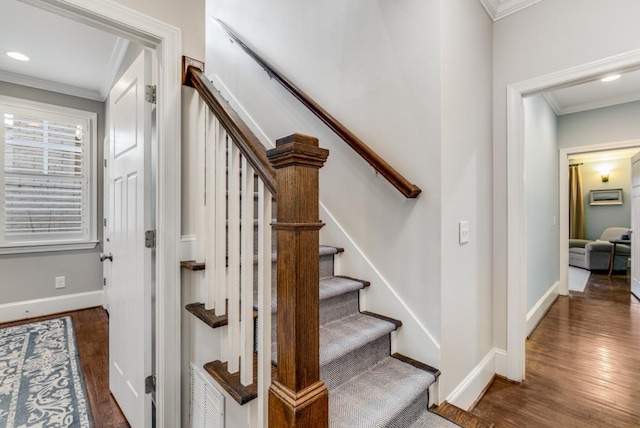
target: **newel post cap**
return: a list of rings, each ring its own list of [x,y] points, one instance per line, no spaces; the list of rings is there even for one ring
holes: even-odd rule
[[[329,154],[329,150],[318,147],[318,139],[314,137],[296,133],[291,135],[281,138],[276,141],[276,147],[267,151],[267,157],[275,169],[278,169],[293,165],[320,168],[323,166]]]

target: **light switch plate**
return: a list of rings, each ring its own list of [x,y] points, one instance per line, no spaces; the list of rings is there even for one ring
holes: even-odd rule
[[[66,280],[65,276],[61,276],[59,277],[55,277],[55,288],[57,289],[61,289],[66,287],[65,278]]]
[[[467,221],[460,221],[459,224],[459,242],[460,244],[464,244],[469,242],[469,222]]]

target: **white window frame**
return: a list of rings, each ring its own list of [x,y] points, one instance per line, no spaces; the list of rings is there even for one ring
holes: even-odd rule
[[[83,202],[86,207],[88,231],[87,235],[80,239],[60,239],[17,241],[4,241],[3,232],[0,230],[0,255],[7,254],[46,252],[91,249],[95,248],[98,242],[97,235],[97,138],[97,113],[34,101],[0,95],[0,105],[2,112],[5,107],[27,109],[54,116],[62,115],[79,118],[88,122],[88,128],[85,133],[86,137],[88,190],[87,198]],[[0,120],[0,186],[4,187],[4,120]],[[4,200],[0,200],[0,218],[4,219]],[[4,194],[3,189],[0,194]]]

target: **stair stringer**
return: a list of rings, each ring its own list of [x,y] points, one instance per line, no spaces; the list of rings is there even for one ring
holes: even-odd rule
[[[441,354],[440,345],[424,324],[420,321],[402,298],[394,287],[382,274],[322,202],[320,201],[320,217],[326,223],[321,231],[320,240],[322,245],[328,245],[332,243],[346,249],[343,253],[334,255],[334,275],[344,274],[355,277],[364,278],[376,286],[376,297],[366,289],[360,291],[360,310],[381,313],[393,318],[402,320],[402,328],[391,333],[392,353],[397,352],[434,367],[441,367],[440,360]],[[430,404],[441,404],[438,380],[430,388]]]

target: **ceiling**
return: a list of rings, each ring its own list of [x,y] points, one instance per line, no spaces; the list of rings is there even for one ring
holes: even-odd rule
[[[551,107],[557,115],[569,114],[592,109],[605,107],[640,100],[640,69],[622,74],[620,78],[614,81],[608,82],[602,82],[599,78],[593,81],[556,90],[547,92],[543,94]]]
[[[0,76],[0,80],[83,97],[103,101],[106,97],[128,46],[128,41],[111,34],[54,14],[16,0],[0,0]],[[6,55],[6,51],[18,51],[30,57],[30,61],[24,62],[13,60]]]

